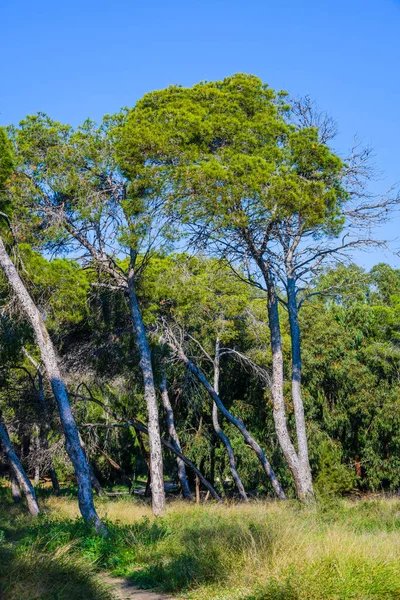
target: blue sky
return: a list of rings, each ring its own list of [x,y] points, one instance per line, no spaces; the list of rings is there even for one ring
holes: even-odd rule
[[[36,2],[2,0],[0,50],[2,58],[0,69],[0,124],[16,123],[27,114],[43,111],[56,119],[76,125],[87,117],[97,119],[124,106],[131,106],[146,92],[172,84],[192,85],[201,80],[219,79],[236,72],[254,73],[275,88],[284,89],[295,95],[310,95],[338,121],[340,133],[334,147],[343,155],[348,150],[356,133],[364,143],[374,146],[376,167],[385,174],[373,187],[381,192],[400,179],[400,0],[169,0],[148,2],[132,0],[97,1],[89,0],[59,2],[44,0]],[[357,254],[357,261],[368,266],[380,260],[396,261],[391,255]],[[396,238],[400,223],[400,216],[396,218],[379,233],[380,237]]]

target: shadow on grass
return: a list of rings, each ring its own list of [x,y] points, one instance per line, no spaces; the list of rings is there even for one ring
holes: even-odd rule
[[[291,583],[287,582],[282,583],[280,582],[272,581],[264,588],[254,592],[249,595],[244,597],[243,600],[299,600],[300,596],[298,592],[294,588]]]
[[[139,587],[155,587],[166,592],[179,592],[203,585],[224,585],[231,572],[245,567],[244,558],[256,554],[262,546],[264,554],[270,551],[274,542],[274,536],[268,527],[261,527],[256,523],[247,523],[223,520],[218,517],[204,515],[194,519],[180,532],[175,529],[174,535],[168,538],[151,552],[143,553],[141,568],[129,575]],[[287,596],[289,600],[294,600],[295,596]]]
[[[25,556],[17,556],[13,547],[0,546],[0,599],[6,600],[111,600],[111,596],[101,583],[97,581],[84,565],[79,563],[76,558],[57,556],[40,555],[30,551]]]

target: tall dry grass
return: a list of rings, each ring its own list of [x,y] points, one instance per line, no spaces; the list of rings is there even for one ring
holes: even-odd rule
[[[181,502],[171,502],[163,519],[152,519],[149,505],[135,498],[97,500],[97,507],[100,514],[107,519],[110,532],[106,539],[98,538],[80,522],[75,499],[51,498],[44,502],[45,515],[36,526],[23,533],[20,545],[51,556],[60,548],[64,556],[70,556],[90,564],[92,568],[103,569],[135,579],[141,585],[156,587],[189,599],[207,600],[400,600],[400,500],[395,498],[370,501],[340,501],[304,507],[296,503],[259,502],[224,505],[207,504],[198,506]]]

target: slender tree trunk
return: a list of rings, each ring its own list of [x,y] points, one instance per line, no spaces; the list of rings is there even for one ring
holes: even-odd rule
[[[152,496],[151,491],[151,473],[149,470],[148,473],[145,489],[144,495],[146,498]]]
[[[230,468],[232,475],[241,498],[246,501],[248,500],[244,487],[237,470],[234,453],[228,436],[223,431],[219,423],[218,416],[218,406],[213,398],[212,413],[212,420],[214,429],[216,433],[221,440],[225,447],[228,455]],[[217,395],[219,395],[220,362],[220,341],[218,337],[216,341],[214,364],[214,389]]]
[[[19,504],[20,503],[22,499],[21,490],[18,481],[17,477],[14,470],[10,465],[9,471],[10,473],[11,488],[12,496],[14,503]]]
[[[135,290],[135,278],[134,269],[135,253],[131,250],[131,264],[128,276],[129,298],[130,310],[140,356],[140,366],[142,371],[144,386],[144,396],[147,407],[150,455],[151,490],[152,494],[152,511],[155,516],[163,514],[165,507],[165,500],[161,438],[159,426],[159,417],[150,348]]]
[[[302,494],[305,500],[314,498],[311,470],[309,460],[305,418],[302,398],[301,383],[302,372],[300,327],[298,317],[298,311],[296,287],[296,282],[292,277],[288,277],[287,282],[288,309],[291,339],[292,359],[292,397],[295,417],[299,465],[301,473],[302,489]]]
[[[47,451],[49,447],[48,442],[48,435],[50,431],[50,415],[44,389],[43,380],[43,375],[41,371],[39,363],[32,357],[24,347],[22,351],[35,368],[38,376],[38,392],[41,414],[42,417],[40,427],[40,442],[41,448],[45,451]],[[52,459],[50,457],[48,470],[52,483],[53,491],[57,497],[60,493],[60,488],[57,476]]]
[[[20,461],[11,444],[6,428],[1,419],[1,413],[0,416],[0,443],[10,468],[16,478],[19,487],[25,495],[27,502],[29,511],[33,516],[37,516],[39,513],[39,509],[34,489],[23,468]]]
[[[146,464],[147,468],[147,477],[145,491],[145,497],[149,497],[151,494],[151,490],[150,486],[151,482],[150,459],[150,455],[146,448],[143,439],[141,430],[135,429],[136,436],[141,452]]]
[[[165,412],[168,431],[172,442],[175,448],[181,453],[181,447],[179,438],[175,426],[174,416],[172,406],[169,399],[166,376],[165,372],[163,372],[160,386],[162,401]],[[190,500],[192,499],[192,495],[190,489],[187,477],[185,463],[179,456],[177,457],[178,477],[181,485],[183,497]]]
[[[49,473],[51,480],[53,489],[55,496],[59,496],[60,494],[60,487],[58,479],[54,466],[49,467]]]
[[[90,474],[90,479],[92,488],[93,488],[98,496],[101,497],[106,495],[101,485],[94,472],[94,470],[90,462],[88,454],[86,449],[86,445],[79,432],[78,433],[79,437],[80,445],[84,453],[88,466]]]
[[[131,479],[124,471],[121,466],[112,459],[100,446],[96,444],[97,449],[104,458],[109,462],[111,466],[121,474],[121,478],[124,483],[127,483],[129,490],[130,495],[133,483]]]
[[[247,430],[242,421],[233,416],[226,408],[217,394],[214,389],[203,374],[188,358],[183,351],[181,347],[176,344],[166,341],[190,371],[206,389],[211,398],[216,404],[221,413],[239,430],[248,444],[254,451],[260,462],[270,481],[275,493],[279,499],[286,499],[285,494],[269,462],[260,446]]]
[[[31,444],[33,448],[34,454],[34,486],[38,485],[40,482],[40,454],[41,450],[40,437],[40,429],[37,423],[34,423],[32,430],[33,435],[31,438]]]
[[[176,449],[172,443],[161,437],[161,443],[173,453],[181,458],[185,463],[199,478],[199,479],[204,486],[209,491],[211,495],[218,503],[222,500],[214,488],[192,461]],[[86,400],[94,402],[101,406],[106,412],[114,417],[118,421],[133,427],[139,440],[141,439],[140,434],[143,433],[148,435],[148,430],[145,425],[135,420],[122,418],[119,414],[107,407],[97,399],[78,396]]]
[[[294,478],[297,492],[299,498],[303,499],[303,484],[300,471],[298,457],[289,435],[287,424],[283,388],[284,379],[283,374],[283,358],[278,306],[278,301],[271,272],[267,271],[264,273],[268,294],[268,315],[271,338],[272,364],[272,375],[271,392],[273,404],[273,416],[279,444]]]
[[[105,533],[106,531],[98,516],[94,506],[91,487],[89,467],[79,442],[78,429],[72,413],[65,384],[58,365],[55,351],[42,317],[30,296],[15,267],[8,255],[3,242],[0,237],[0,265],[9,283],[32,326],[44,366],[56,400],[65,437],[66,449],[74,468],[78,486],[78,498],[81,514],[86,521],[92,522],[98,531]]]

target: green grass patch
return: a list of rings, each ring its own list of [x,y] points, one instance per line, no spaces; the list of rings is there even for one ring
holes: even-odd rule
[[[98,569],[131,578],[143,587],[151,587],[198,600],[396,600],[400,597],[400,502],[397,498],[367,501],[331,500],[327,503],[304,507],[297,503],[251,503],[247,505],[197,505],[175,502],[170,505],[164,518],[150,518],[148,507],[133,497],[100,500],[98,507],[103,516],[107,515],[108,537],[99,537],[79,519],[74,516],[75,504],[68,497],[45,502],[45,511],[34,521],[19,508],[3,503],[0,528],[4,533],[0,548],[4,555],[2,566],[6,583],[1,583],[2,598],[27,600],[44,599],[107,598],[106,592],[99,588],[93,574]],[[33,590],[31,595],[24,595],[14,580],[19,572],[26,572],[25,579]],[[74,590],[86,585],[85,595],[77,596]],[[32,574],[32,564],[39,564],[37,573]]]

